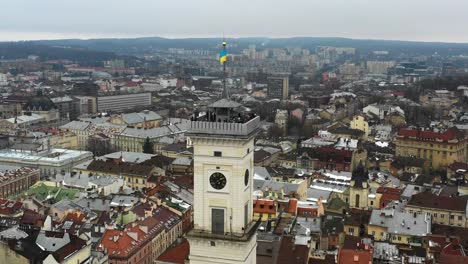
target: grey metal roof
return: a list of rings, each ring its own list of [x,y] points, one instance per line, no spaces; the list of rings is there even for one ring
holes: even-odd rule
[[[288,194],[297,191],[300,185],[300,184],[295,183],[283,182],[281,181],[267,180],[254,179],[254,190],[264,190],[268,188],[274,191],[279,191],[283,190],[285,194]]]
[[[20,230],[18,226],[15,226],[0,232],[0,239],[13,239],[17,240],[22,239],[28,237],[28,234],[25,232],[21,230]]]
[[[60,127],[60,129],[77,130],[81,130],[83,131],[90,126],[90,123],[82,121],[73,121],[71,122],[66,124]]]
[[[143,153],[135,152],[115,152],[97,158],[100,159],[118,159],[121,157],[123,158],[125,162],[136,163],[140,163],[150,159],[157,155]]]
[[[75,202],[77,203],[77,204],[84,207],[87,207],[94,211],[105,212],[110,211],[110,204],[111,200],[110,199],[102,198],[88,197],[84,197]]]
[[[217,108],[236,108],[242,105],[238,103],[231,100],[229,100],[224,98],[222,99],[217,101],[208,106],[208,107]]]
[[[66,245],[71,241],[68,233],[55,232],[47,231],[41,231],[38,235],[36,239],[36,244],[45,251],[54,252]]]
[[[429,215],[423,214],[413,214],[401,211],[397,209],[393,209],[390,205],[385,208],[380,210],[373,210],[370,218],[369,225],[382,226],[387,228],[389,234],[398,235],[425,236],[431,232],[431,220]]]
[[[263,180],[267,179],[271,179],[271,176],[267,169],[264,167],[260,167],[256,166],[255,168],[254,166],[254,178],[257,179],[263,179]]]
[[[134,113],[122,114],[122,120],[127,124],[133,124],[142,123],[146,121],[148,122],[153,121],[161,120],[162,118],[160,115],[152,111],[148,111],[146,110],[139,113]]]
[[[180,158],[176,158],[172,163],[174,165],[183,165],[187,166],[191,165],[192,161],[192,159],[187,157],[178,157]]]
[[[305,217],[297,217],[296,220],[298,224],[307,228],[313,233],[320,233],[321,231],[321,218],[319,217],[315,218]]]
[[[323,190],[319,189],[308,188],[307,193],[307,200],[313,201],[317,201],[320,197],[322,199],[325,204],[329,199],[332,192],[332,191],[327,190]]]

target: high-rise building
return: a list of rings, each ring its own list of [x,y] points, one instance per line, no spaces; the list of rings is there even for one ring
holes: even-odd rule
[[[223,99],[209,106],[209,109],[204,120],[198,119],[191,121],[188,134],[193,143],[194,153],[194,229],[187,234],[190,245],[190,264],[213,263],[256,263],[256,228],[260,222],[253,222],[253,205],[252,201],[253,183],[253,172],[254,138],[258,131],[260,118],[240,112],[243,106],[227,99]]]
[[[151,105],[151,93],[128,93],[130,94],[125,94],[106,96],[99,96],[97,99],[97,110],[101,112],[120,112],[138,107],[142,107]]]
[[[271,98],[286,100],[288,99],[289,87],[289,75],[287,74],[275,74],[273,75],[272,75],[267,78],[268,92],[268,96]]]

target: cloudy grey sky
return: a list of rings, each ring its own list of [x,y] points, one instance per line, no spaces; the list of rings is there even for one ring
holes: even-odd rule
[[[220,37],[224,31],[227,37],[259,36],[270,37],[311,36],[321,37],[325,36],[338,37],[456,42],[468,42],[468,0],[2,0],[0,10],[0,40],[117,37],[157,36],[170,37]]]

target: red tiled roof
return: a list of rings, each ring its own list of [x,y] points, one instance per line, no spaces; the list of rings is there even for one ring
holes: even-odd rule
[[[147,190],[146,195],[149,196],[153,196],[159,193],[164,192],[168,192],[171,190],[168,187],[161,184],[157,184],[154,188]],[[152,178],[151,176],[150,178]],[[149,179],[148,180],[149,182]]]
[[[436,140],[436,139],[445,141],[457,139],[463,139],[464,137],[462,133],[455,127],[452,127],[443,132],[425,131],[423,131],[419,129],[413,129],[403,128],[399,130],[398,134],[399,136],[410,137],[414,137],[423,140]]]
[[[23,205],[21,202],[11,201],[10,200],[0,199],[0,215],[9,215],[17,213],[22,207]]]
[[[346,157],[352,157],[352,155],[353,151],[349,150],[343,150],[330,147],[324,147],[316,149],[318,152],[325,153],[332,153],[345,156]]]
[[[308,246],[302,245],[294,245],[293,237],[289,236],[284,236],[281,242],[279,251],[280,253],[277,260],[277,264],[300,264],[307,263],[309,258],[309,250]]]
[[[381,205],[383,204],[385,206],[392,201],[396,201],[400,200],[400,195],[401,197],[402,190],[396,188],[386,187],[380,187],[377,189],[377,193],[383,194],[382,195],[380,199],[380,208],[384,207]]]
[[[412,196],[407,205],[410,206],[439,209],[451,211],[465,212],[466,208],[467,200],[462,198],[454,197],[438,196],[430,192],[421,192],[423,193],[416,194]]]
[[[127,81],[129,82],[126,82],[125,86],[128,87],[135,87],[139,85],[138,83],[131,81]]]
[[[74,235],[70,235],[70,243],[64,246],[53,253],[53,257],[59,262],[61,262],[71,255],[80,250],[86,246],[86,242],[78,237]]]
[[[184,264],[186,259],[188,258],[190,250],[190,246],[187,240],[185,238],[181,243],[175,246],[170,248],[164,252],[161,256],[159,256],[157,260],[164,262],[174,263],[179,264]]]
[[[260,213],[273,214],[277,213],[277,207],[278,209],[277,202],[277,201],[261,199],[259,199],[253,201],[253,212],[256,213]]]
[[[399,195],[397,196],[401,195],[402,191],[401,189],[389,187],[379,187],[376,192],[379,193],[384,194],[388,194]]]
[[[80,211],[75,211],[77,212],[72,212],[67,214],[62,221],[63,222],[68,221],[72,221],[76,223],[82,223],[86,215]]]
[[[341,249],[340,248],[338,255],[338,264],[346,264],[350,263],[357,264],[368,264],[372,263],[373,257],[372,251],[359,250]]]
[[[460,244],[458,239],[455,239],[450,243],[445,246],[441,251],[440,257],[439,259],[439,263],[443,264],[454,263],[468,263],[468,257],[467,257],[463,248]]]
[[[31,210],[25,210],[21,219],[21,223],[23,224],[30,225],[35,225],[41,227],[46,218],[47,217]]]
[[[118,230],[106,230],[101,240],[99,247],[107,250],[107,254],[111,257],[123,257],[131,255],[135,249],[139,249],[135,246],[138,245],[138,241],[136,241],[132,238],[125,232]]]
[[[298,200],[296,199],[290,199],[289,202],[289,206],[287,212],[292,214],[296,214],[298,209]]]

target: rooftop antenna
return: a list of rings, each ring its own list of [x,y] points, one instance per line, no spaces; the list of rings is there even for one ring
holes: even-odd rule
[[[224,98],[229,100],[230,99],[230,95],[227,86],[226,78],[227,78],[226,68],[227,56],[227,49],[226,51],[227,43],[223,32],[222,52],[221,50],[220,57],[220,63],[222,63],[223,67],[223,96]]]

